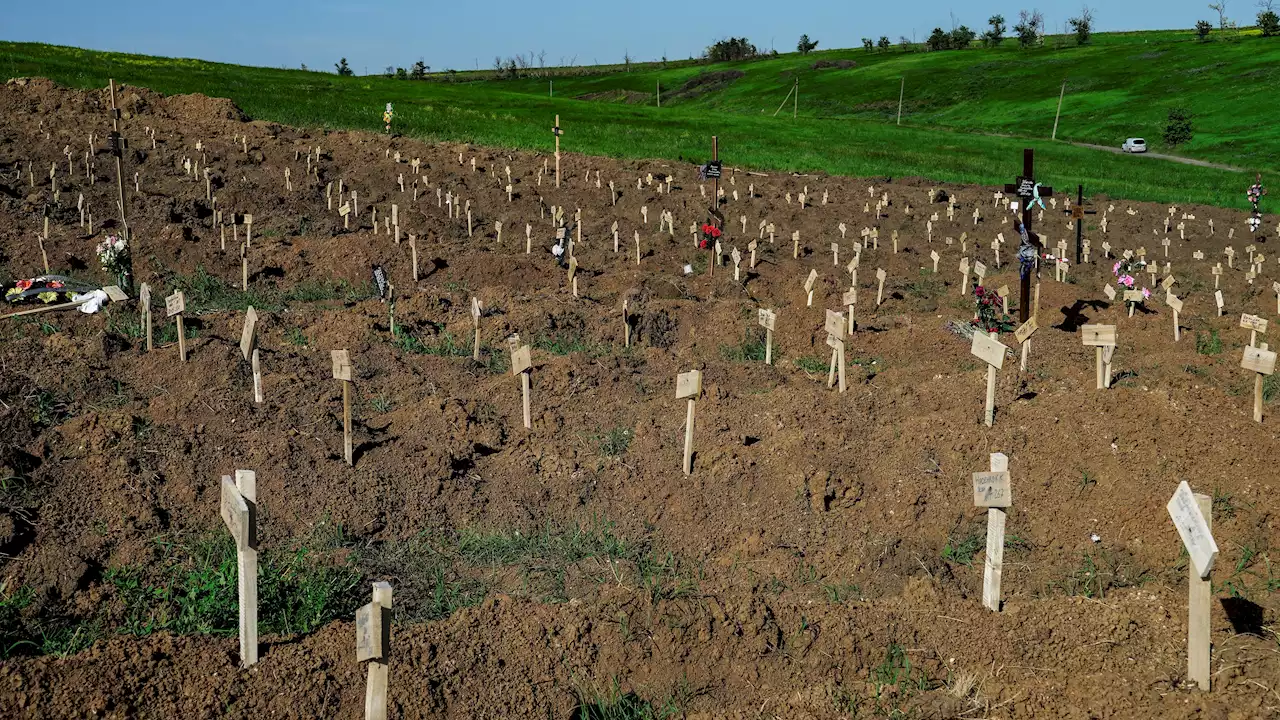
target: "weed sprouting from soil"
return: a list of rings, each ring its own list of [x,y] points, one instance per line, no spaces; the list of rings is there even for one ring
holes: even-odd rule
[[[301,347],[306,347],[310,342],[300,327],[291,327],[286,333],[286,339],[289,343]]]
[[[532,344],[534,348],[562,356],[574,353],[581,353],[591,357],[600,357],[609,353],[608,345],[601,343],[595,343],[585,339],[579,334],[575,332],[556,332],[551,334],[539,334]]]
[[[1104,598],[1111,590],[1138,586],[1151,579],[1150,573],[1144,568],[1140,567],[1128,553],[1103,549],[1095,552],[1084,553],[1081,558],[1081,562],[1057,587],[1068,595],[1080,595],[1091,598]]]
[[[748,363],[753,362],[761,362],[765,360],[766,352],[764,332],[753,327],[745,333],[742,342],[737,345],[722,345],[719,349],[721,357],[727,361]]]
[[[614,678],[609,688],[603,691],[593,688],[578,688],[578,705],[571,714],[571,720],[662,720],[678,716],[681,711],[673,698],[668,698],[655,705],[642,699],[634,692],[623,693],[617,679]]]
[[[603,436],[595,438],[599,445],[600,454],[607,457],[618,457],[625,454],[634,437],[634,432],[627,428],[618,427],[610,430]]]
[[[1215,356],[1221,354],[1223,350],[1222,342],[1218,331],[1215,329],[1206,334],[1197,332],[1196,337],[1196,352],[1201,355],[1210,356]]]
[[[819,358],[811,356],[804,356],[793,361],[796,367],[805,372],[811,374],[818,374],[828,372],[829,366],[827,362]]]
[[[369,400],[369,403],[371,408],[378,413],[388,413],[392,408],[392,401],[384,395],[380,395]]]
[[[121,631],[139,636],[164,629],[179,634],[235,635],[238,622],[235,545],[227,535],[214,538],[196,538],[180,544],[161,542],[157,561],[146,566],[129,566],[107,570],[106,577],[125,607]],[[356,587],[361,576],[350,567],[343,565],[299,545],[288,549],[264,551],[260,557],[261,568],[258,581],[259,621],[262,632],[287,634],[308,633],[334,619],[350,615],[361,600]]]
[[[975,555],[985,547],[985,540],[980,534],[971,531],[962,536],[950,535],[941,553],[941,557],[947,561],[972,567]]]

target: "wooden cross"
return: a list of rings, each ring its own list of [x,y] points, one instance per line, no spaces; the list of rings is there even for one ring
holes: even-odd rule
[[[177,330],[181,362],[185,363],[187,360],[187,355],[185,343],[185,335],[183,323],[183,317],[185,310],[185,297],[183,291],[177,291],[166,298],[166,309],[168,317],[176,317]]]
[[[1212,498],[1207,495],[1193,493],[1185,479],[1179,485],[1175,493],[1167,505],[1167,509],[1190,557],[1189,570],[1188,680],[1196,683],[1202,691],[1210,691],[1210,651],[1211,629],[1210,623],[1211,587],[1210,577],[1218,554],[1218,547],[1212,535]]]
[[[258,536],[257,531],[256,472],[246,470],[235,470],[234,481],[231,476],[221,476],[220,515],[233,537],[237,550],[237,571],[240,652],[242,666],[247,668],[258,662],[257,591],[257,556]]]
[[[365,720],[387,720],[388,680],[388,664],[390,653],[391,610],[393,601],[393,590],[389,582],[373,582],[372,602],[356,610],[357,662],[369,661],[368,668],[365,707]]]
[[[1096,389],[1110,388],[1111,368],[1111,361],[1117,342],[1116,325],[1083,325],[1082,330],[1082,341],[1084,346],[1092,346],[1096,348]]]
[[[1005,192],[1014,193],[1019,199],[1023,225],[1033,245],[1040,247],[1038,236],[1032,232],[1032,217],[1030,202],[1035,197],[1036,185],[1034,177],[1034,149],[1024,149],[1023,162],[1023,174],[1015,179],[1014,183],[1005,185]],[[1020,304],[1019,308],[1020,322],[1026,322],[1030,315],[1030,272],[1025,275],[1020,274]],[[1053,197],[1053,187],[1040,186],[1039,197]]]
[[[678,375],[676,385],[676,399],[688,399],[683,460],[683,472],[687,475],[691,474],[692,467],[691,462],[692,458],[696,400],[702,393],[702,373],[698,370],[693,370]]]
[[[1077,201],[1071,207],[1069,211],[1071,216],[1075,222],[1075,227],[1077,236],[1076,241],[1076,250],[1075,261],[1078,266],[1082,261],[1083,227],[1084,216],[1097,214],[1095,210],[1086,209],[1084,204],[1083,189],[1083,185],[1078,185]],[[1104,233],[1105,231],[1105,217],[1104,219]]]
[[[990,471],[973,473],[973,494],[975,506],[988,508],[988,522],[986,552],[984,568],[983,605],[994,612],[1001,611],[1001,591],[1002,567],[1007,508],[1011,506],[1011,481],[1008,469],[1008,457],[1002,453],[991,453],[989,465]]]

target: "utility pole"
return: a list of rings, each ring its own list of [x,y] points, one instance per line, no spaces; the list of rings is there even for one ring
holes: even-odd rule
[[[1055,115],[1055,120],[1051,139],[1056,141],[1056,134],[1058,127],[1060,114],[1067,81],[1064,79],[1057,108],[1057,111]]]
[[[900,95],[899,108],[898,106],[897,125],[901,125],[901,118],[903,101],[905,89],[905,76],[903,76],[901,80]]]

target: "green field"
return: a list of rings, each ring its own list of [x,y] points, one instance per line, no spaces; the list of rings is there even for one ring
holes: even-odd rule
[[[253,118],[315,128],[379,129],[383,103],[396,103],[398,131],[416,137],[539,150],[552,148],[552,116],[561,115],[565,150],[622,157],[703,161],[709,157],[710,135],[719,135],[726,164],[755,168],[869,176],[922,176],[940,181],[994,184],[1010,181],[1021,169],[1021,147],[1036,147],[1040,179],[1061,188],[1083,183],[1089,193],[1162,202],[1196,202],[1243,208],[1247,175],[1148,158],[1121,156],[1048,140],[1062,79],[1069,82],[1058,138],[1116,146],[1127,136],[1144,136],[1157,151],[1167,109],[1177,104],[1195,113],[1196,138],[1177,154],[1269,173],[1280,170],[1280,131],[1268,113],[1280,71],[1280,39],[1242,35],[1234,41],[1196,42],[1188,30],[1098,35],[1089,47],[1064,46],[1050,37],[1042,48],[1019,50],[1011,39],[999,48],[930,53],[841,50],[711,65],[633,65],[630,71],[559,70],[552,99],[545,76],[497,81],[482,73],[457,73],[451,82],[424,82],[253,67],[102,52],[30,43],[0,43],[0,70],[10,76],[42,75],[74,87],[103,87],[110,78],[168,93],[193,92],[231,98]],[[737,69],[742,75],[707,92],[679,92],[685,83],[699,74]],[[798,76],[800,85],[799,118],[775,111]],[[905,76],[907,87],[903,126],[894,125],[899,81]],[[851,69],[811,69],[815,61],[845,59],[858,63]],[[661,109],[650,102],[660,80],[665,94]]]

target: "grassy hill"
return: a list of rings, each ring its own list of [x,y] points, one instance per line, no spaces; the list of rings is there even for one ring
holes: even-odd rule
[[[378,77],[341,78],[327,73],[260,68],[24,43],[0,43],[0,75],[42,75],[74,87],[102,87],[111,78],[168,93],[195,92],[232,98],[253,118],[311,127],[379,129],[383,103],[396,103],[398,131],[417,137],[550,150],[552,117],[561,114],[565,150],[618,156],[703,160],[709,155],[709,135],[719,134],[726,163],[763,169],[827,172],[862,176],[917,175],[950,182],[1004,183],[1021,170],[1021,147],[1036,147],[1042,179],[1063,188],[1083,182],[1089,192],[1164,202],[1197,202],[1242,207],[1245,179],[1239,173],[1185,166],[1149,158],[1120,156],[1048,141],[1058,92],[1064,77],[1070,82],[1058,139],[1114,145],[1129,135],[1145,135],[1157,148],[1167,109],[1176,104],[1196,112],[1196,139],[1178,151],[1189,156],[1265,171],[1280,170],[1280,132],[1265,112],[1280,70],[1280,40],[1245,36],[1235,42],[1196,43],[1187,31],[1098,35],[1092,47],[1017,49],[1012,41],[1000,48],[930,53],[831,51],[804,56],[789,54],[748,62],[663,68],[655,63],[620,72],[556,78],[556,97],[547,97],[547,79],[484,80],[485,74],[458,73],[450,83],[404,81]],[[799,119],[773,114],[798,76],[800,84]],[[892,124],[901,77],[908,83],[902,128]],[[701,75],[727,72],[720,82],[705,82],[683,94],[676,91]],[[819,60],[857,62],[854,68],[813,69]],[[660,109],[648,103],[660,80],[666,97]]]

